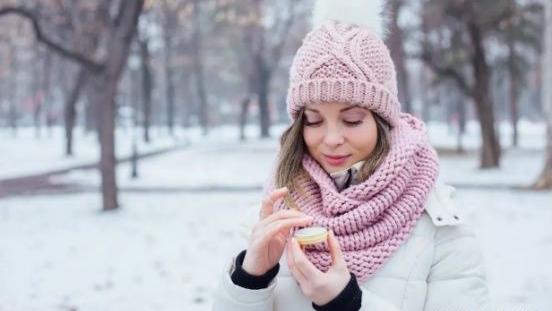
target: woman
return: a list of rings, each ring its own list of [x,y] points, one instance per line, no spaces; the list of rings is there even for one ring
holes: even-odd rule
[[[451,199],[451,187],[437,183],[438,159],[435,151],[429,144],[423,123],[411,116],[400,112],[394,67],[388,51],[375,26],[361,22],[380,20],[361,13],[361,8],[368,8],[370,12],[379,12],[377,1],[346,1],[320,0],[315,11],[321,21],[305,38],[294,59],[290,74],[287,108],[293,124],[282,135],[278,164],[262,205],[260,217],[252,227],[248,247],[236,257],[229,269],[225,271],[215,297],[214,310],[427,310],[486,310],[490,308],[482,260],[476,239],[457,214]],[[295,229],[307,226],[322,226],[330,230],[327,243],[303,249],[293,237]],[[347,19],[332,14],[350,11],[359,14],[360,20],[350,14]]]

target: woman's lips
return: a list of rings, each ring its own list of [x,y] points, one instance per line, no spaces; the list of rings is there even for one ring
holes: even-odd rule
[[[333,166],[339,166],[345,163],[350,156],[351,155],[341,156],[337,156],[323,155],[327,163]]]

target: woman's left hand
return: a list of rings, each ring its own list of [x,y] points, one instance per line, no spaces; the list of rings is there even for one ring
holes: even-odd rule
[[[331,230],[328,236],[328,246],[332,260],[332,264],[328,271],[324,273],[316,268],[308,259],[301,249],[299,243],[293,237],[288,243],[286,252],[287,262],[291,272],[298,283],[303,294],[317,305],[321,306],[327,304],[341,293],[350,280],[351,277],[337,240]]]

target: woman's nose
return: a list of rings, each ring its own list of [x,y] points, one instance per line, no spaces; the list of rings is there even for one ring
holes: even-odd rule
[[[334,147],[334,146],[338,146],[344,143],[345,139],[341,132],[337,130],[331,130],[327,131],[324,137],[324,143],[329,146]]]

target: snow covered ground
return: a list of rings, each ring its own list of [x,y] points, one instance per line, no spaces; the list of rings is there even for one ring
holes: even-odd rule
[[[16,197],[0,200],[0,311],[65,310],[176,310],[201,311],[210,309],[211,296],[226,261],[242,247],[244,242],[233,230],[244,211],[260,201],[259,188],[265,180],[275,155],[276,140],[251,140],[245,143],[237,143],[235,130],[222,127],[203,140],[197,133],[178,136],[193,143],[187,148],[140,162],[140,179],[129,179],[129,164],[119,166],[122,208],[116,212],[100,213],[99,193],[93,192],[42,196]],[[457,203],[479,236],[487,265],[491,292],[499,310],[547,311],[552,309],[552,266],[546,263],[552,261],[552,192],[535,192],[512,189],[508,186],[528,185],[534,179],[542,166],[542,130],[537,126],[526,126],[522,132],[522,149],[507,150],[500,170],[477,171],[477,153],[471,152],[464,156],[441,156],[442,178],[445,182],[462,185],[457,191]],[[9,142],[5,134],[1,144],[3,153],[6,141],[16,147],[33,152],[31,160],[43,161],[44,166],[28,167],[12,174],[24,174],[50,166],[51,155],[62,150],[49,146],[52,151],[35,154],[34,139]],[[87,186],[97,186],[98,179],[95,171],[79,171],[56,177],[56,181],[72,181]],[[441,124],[430,125],[432,141],[441,146],[453,147],[454,138]],[[19,163],[15,154],[6,159],[2,154],[0,172]],[[465,141],[469,148],[477,147],[477,138],[469,131]],[[90,148],[86,144],[78,149]]]
[[[208,310],[214,285],[218,280],[218,273],[225,262],[225,258],[236,250],[233,246],[238,243],[237,237],[229,228],[228,223],[237,220],[241,211],[257,201],[255,193],[224,194],[122,194],[123,209],[113,213],[98,213],[98,198],[96,194],[83,194],[0,200],[0,311],[63,310],[187,310]]]
[[[51,135],[42,134],[40,138],[35,137],[34,128],[19,128],[17,136],[13,136],[11,132],[6,130],[0,131],[0,179],[3,179],[47,172],[72,167],[78,165],[91,164],[99,159],[99,148],[96,135],[92,133],[85,133],[80,128],[75,130],[74,147],[74,156],[68,158],[64,154],[64,138],[63,127],[53,127]],[[137,140],[139,151],[144,152],[167,148],[183,142],[180,137],[173,138],[166,135],[157,135],[154,131],[152,143],[144,144],[141,139]],[[129,156],[131,153],[132,137],[130,129],[118,129],[116,137],[116,152],[119,157]]]
[[[50,135],[43,133],[39,138],[35,138],[35,132],[33,128],[19,128],[16,137],[8,130],[0,128],[0,180],[3,179],[23,176],[68,168],[79,165],[95,163],[99,158],[99,147],[96,135],[92,133],[87,133],[81,128],[75,128],[74,149],[74,156],[68,158],[64,154],[64,133],[62,127],[53,127]],[[239,136],[235,126],[221,126],[211,130],[207,137],[203,137],[199,128],[184,129],[176,128],[173,136],[169,136],[165,128],[151,127],[151,143],[145,143],[142,139],[142,132],[139,128],[133,133],[132,128],[118,128],[116,135],[116,152],[118,157],[127,157],[131,154],[132,148],[133,135],[136,135],[137,148],[140,153],[152,151],[189,144],[197,146],[212,146],[229,142],[235,142]],[[251,126],[245,129],[248,137],[257,137],[257,127]],[[274,132],[282,132],[282,126],[274,126]]]

